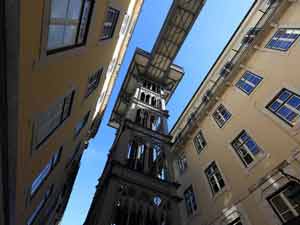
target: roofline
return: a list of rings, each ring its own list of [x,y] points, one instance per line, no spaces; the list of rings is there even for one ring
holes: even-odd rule
[[[210,74],[220,59],[223,55],[225,51],[236,35],[239,30],[246,20],[251,12],[252,11],[259,0],[254,0],[253,4],[251,6],[244,17],[243,18],[237,28],[232,35],[221,52],[218,57],[215,61],[213,65],[212,65],[204,78],[201,82],[196,91],[195,91],[193,95],[176,121],[169,132],[170,136],[171,134],[181,119],[186,111],[192,103],[193,100],[199,91],[202,87],[204,83],[208,78]]]

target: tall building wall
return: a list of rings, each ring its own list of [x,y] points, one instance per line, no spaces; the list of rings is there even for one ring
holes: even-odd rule
[[[190,214],[187,209],[187,201],[181,203],[181,210],[184,219],[182,224],[245,224],[250,225],[299,224],[299,216],[295,204],[299,202],[299,166],[300,141],[299,130],[299,116],[298,109],[294,109],[296,115],[289,115],[289,111],[284,112],[278,108],[276,112],[272,112],[269,107],[281,95],[284,88],[294,94],[293,100],[298,99],[300,82],[298,64],[300,53],[299,37],[300,7],[299,2],[277,1],[278,9],[256,37],[253,45],[249,44],[246,55],[232,70],[224,81],[224,85],[215,92],[206,92],[214,85],[221,70],[233,53],[232,49],[237,50],[246,33],[257,21],[258,15],[264,1],[257,1],[213,67],[176,124],[171,132],[174,137],[174,166],[177,180],[181,185],[179,193],[185,198],[185,192],[192,184],[196,205]],[[296,202],[289,205],[291,212],[290,218],[282,215],[272,197],[280,194],[294,183],[298,183],[289,202]],[[214,161],[219,170],[219,178],[213,178],[220,191],[213,191],[213,187],[207,176],[207,169]],[[243,157],[234,146],[238,136],[245,139],[248,146],[244,152],[250,152],[250,158]],[[294,28],[295,36],[282,36],[276,40],[277,31]],[[197,108],[202,101],[207,101],[207,107],[203,108],[201,116],[196,119],[193,110]],[[200,130],[205,142],[195,144]],[[181,133],[188,119],[190,128],[188,132]],[[285,102],[278,100],[282,107],[287,106],[289,99]],[[248,136],[240,136],[244,130]],[[250,73],[255,77],[246,78]],[[215,119],[217,114],[223,118]],[[183,144],[180,138],[186,139]],[[283,42],[278,45],[278,39]],[[271,39],[275,40],[272,46]]]
[[[8,56],[8,60],[14,60],[14,66],[19,72],[14,75],[14,85],[8,85],[9,92],[15,91],[14,105],[17,109],[7,108],[8,113],[16,113],[16,116],[7,121],[12,130],[16,131],[16,135],[9,134],[8,150],[14,155],[9,160],[9,178],[7,182],[10,187],[10,224],[56,224],[60,220],[67,203],[80,163],[80,159],[84,149],[88,147],[88,142],[95,127],[99,127],[101,120],[95,122],[95,118],[102,117],[108,99],[102,95],[109,95],[118,71],[118,65],[122,60],[142,5],[142,0],[89,1],[73,1],[69,0],[61,1],[52,0],[38,1],[7,1],[7,15],[12,9],[12,5],[17,5],[19,27],[17,41],[11,43],[18,47],[19,55],[13,59]],[[12,34],[8,32],[8,38],[12,38]],[[49,39],[53,40],[50,45]]]

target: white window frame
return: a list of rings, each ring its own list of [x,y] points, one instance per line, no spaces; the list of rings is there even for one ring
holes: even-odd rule
[[[269,205],[270,204],[275,212],[282,222],[286,223],[290,221],[288,221],[281,215],[288,212],[292,213],[294,217],[292,220],[297,218],[298,217],[300,221],[300,213],[296,211],[295,207],[299,207],[300,209],[300,203],[297,205],[293,205],[290,201],[284,194],[284,193],[289,187],[293,182],[290,182],[281,189],[278,193],[271,195],[272,196],[268,198]],[[271,200],[277,197],[280,197],[283,202],[284,202],[288,209],[287,211],[280,213],[277,207]],[[299,183],[295,182],[293,183],[300,185]]]
[[[180,174],[182,174],[187,170],[188,166],[186,157],[184,154],[180,156],[179,157],[177,161],[177,167]]]
[[[274,34],[268,43],[267,42],[266,48],[274,50],[286,52],[287,51],[292,47],[299,37],[300,35],[300,28],[279,28]],[[291,34],[292,33],[295,35],[299,35],[295,38],[291,38],[277,37],[278,33],[285,31],[285,35],[289,33]],[[290,44],[289,46],[285,48],[277,46],[277,47],[272,45],[273,40],[274,41],[281,41],[285,43],[289,43]]]
[[[56,167],[59,161],[61,155],[62,149],[62,147],[60,147],[60,149],[53,154],[53,155],[46,165],[39,173],[33,181],[30,187],[30,197],[32,198],[42,185],[50,174],[52,170]]]
[[[222,191],[226,186],[225,178],[224,177],[219,167],[215,161],[212,161],[206,168],[204,171],[205,175],[206,178],[210,187],[211,191],[213,195],[214,196]],[[216,168],[217,168],[217,172],[215,170],[214,173],[211,175],[210,176],[207,172],[214,163]],[[217,193],[213,188],[213,186],[210,180],[210,178],[211,176],[214,180],[218,188],[218,189]],[[216,174],[218,174],[217,173],[218,171],[218,173],[223,181],[224,185],[225,186],[221,187],[219,180]]]
[[[117,9],[113,7],[108,7],[107,10],[105,20],[103,24],[102,31],[101,29],[100,41],[106,40],[112,38],[115,32],[115,30],[117,26],[120,15],[120,10]],[[105,28],[106,30],[108,26],[109,30],[109,32],[105,33]],[[109,13],[110,13],[114,16],[113,17],[109,17]],[[113,21],[108,21],[111,20]]]
[[[212,116],[213,116],[213,118],[219,127],[222,128],[231,117],[232,115],[230,111],[222,104],[220,104],[214,112]],[[228,114],[228,118],[225,118],[225,117],[222,112],[223,111],[225,111],[226,114]]]
[[[73,90],[65,96],[61,98],[55,103],[49,107],[47,111],[42,112],[37,115],[37,119],[35,119],[33,127],[33,139],[32,146],[33,150],[37,150],[45,141],[47,141],[50,136],[55,132],[57,128],[61,126],[66,119],[70,116],[73,106],[75,91]]]
[[[46,0],[46,11],[44,21],[43,42],[45,54],[48,55],[54,54],[58,52],[62,52],[66,50],[71,49],[82,46],[86,43],[87,38],[93,11],[94,0],[82,0],[82,4],[80,10],[80,15],[78,19],[58,18],[51,18],[51,10],[52,0]],[[52,49],[48,49],[48,45],[49,31],[51,23],[53,25],[73,25],[77,26],[76,31],[76,35],[74,43],[58,47]],[[70,3],[68,1],[68,6]]]
[[[200,130],[194,138],[193,140],[195,148],[198,154],[199,152],[199,154],[203,151],[207,144],[207,142],[203,134],[202,130]]]
[[[185,189],[184,194],[184,200],[188,216],[195,214],[195,211],[196,213],[198,207],[196,199],[196,196],[192,185],[189,186],[189,187]]]
[[[300,98],[300,95],[299,95],[293,91],[290,90],[286,88],[282,88],[278,93],[270,102],[266,107],[269,111],[277,117],[279,118],[290,126],[292,127],[299,123],[300,119],[300,111],[298,110],[294,107],[288,104],[287,105],[288,101],[294,97]],[[279,113],[278,112],[282,107],[286,107],[287,108],[293,113],[296,115],[293,120],[294,121],[290,121],[284,117]],[[284,101],[278,98],[285,92],[289,93],[289,97]],[[280,107],[275,110],[273,110],[271,106],[276,102],[280,104]]]
[[[245,167],[248,168],[255,164],[258,160],[259,159],[264,155],[264,151],[262,149],[257,143],[248,133],[246,130],[242,130],[239,134],[231,143],[231,145],[235,152],[238,156],[242,162]],[[247,144],[249,141],[253,143],[257,146],[258,151],[255,155],[251,150],[247,145]],[[251,163],[247,163],[246,159],[244,158],[248,155],[251,157],[252,161]],[[244,140],[240,138],[244,135],[248,136],[246,140]],[[246,151],[246,154],[242,154],[241,150]],[[238,146],[236,146],[237,141],[240,145]]]

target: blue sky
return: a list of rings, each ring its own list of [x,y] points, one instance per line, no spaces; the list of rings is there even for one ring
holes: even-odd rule
[[[185,71],[185,75],[168,104],[169,114],[169,127],[171,128],[211,67],[246,13],[252,4],[253,0],[207,0],[206,4],[203,9],[194,26],[174,62],[183,67]],[[107,125],[111,112],[135,50],[138,47],[150,52],[157,37],[172,2],[172,0],[145,0],[144,5],[127,52],[106,111],[100,128],[96,138],[91,141],[89,147],[85,152],[82,158],[80,170],[76,179],[73,191],[61,225],[82,225],[85,219],[95,192],[95,187],[100,176],[106,160],[107,154],[114,139],[116,131]]]

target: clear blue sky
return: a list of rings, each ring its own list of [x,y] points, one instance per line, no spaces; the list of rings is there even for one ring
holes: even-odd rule
[[[185,71],[185,75],[168,105],[170,113],[169,126],[171,128],[211,67],[246,13],[252,4],[253,0],[208,0],[202,11],[175,61],[175,63],[183,67]],[[128,49],[115,86],[102,122],[101,127],[95,139],[91,141],[89,147],[85,152],[82,158],[81,165],[68,206],[61,225],[82,225],[85,219],[94,195],[96,185],[100,176],[106,160],[108,151],[114,139],[115,134],[115,130],[107,126],[108,120],[134,52],[137,46],[138,47],[150,52],[161,28],[163,22],[173,0],[145,0],[141,14]]]

